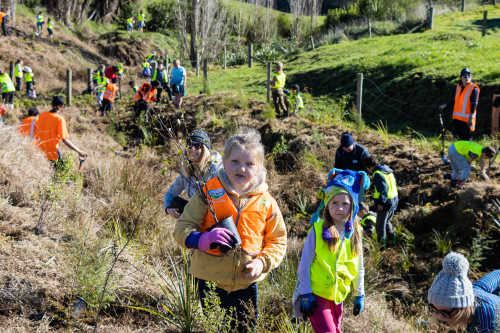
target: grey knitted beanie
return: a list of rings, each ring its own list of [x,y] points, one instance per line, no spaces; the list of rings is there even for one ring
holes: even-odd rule
[[[428,292],[428,302],[440,306],[454,308],[465,308],[474,304],[474,295],[471,281],[467,277],[469,266],[468,260],[461,254],[453,252],[450,252],[444,259],[442,263],[443,269],[437,276]]]

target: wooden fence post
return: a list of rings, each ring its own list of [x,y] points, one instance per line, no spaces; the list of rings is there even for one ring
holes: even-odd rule
[[[360,116],[362,115],[362,103],[363,83],[363,73],[357,73],[357,92],[356,103],[356,107]]]
[[[429,29],[433,29],[434,13],[434,9],[435,8],[431,7],[429,9],[429,15],[428,19],[429,23]]]
[[[372,38],[372,28],[371,21],[369,18],[368,22],[369,38]]]
[[[491,139],[496,141],[498,138],[497,139],[498,131],[498,125],[499,111],[493,105],[493,103],[496,97],[500,95],[496,94],[493,94],[492,101],[492,115],[491,120]]]
[[[15,82],[14,76],[15,70],[14,72],[15,64],[15,63],[11,61],[10,60],[9,74],[12,81]]]
[[[203,59],[203,74],[205,79],[208,79],[208,59],[204,58],[206,59]]]
[[[196,56],[196,75],[198,78],[199,74],[199,54],[197,51]]]
[[[91,68],[87,68],[87,76],[88,92],[91,93],[92,91],[92,70]]]
[[[462,0],[461,12],[464,12],[465,11],[465,7],[466,3],[465,5],[465,0]]]
[[[315,48],[313,36],[310,36],[310,43],[313,51],[314,49],[315,51]]]
[[[227,59],[226,55],[227,55],[226,45],[225,47],[224,45],[224,71],[226,71]]]
[[[483,14],[483,18],[482,31],[482,35],[483,37],[486,36],[487,24],[487,11],[484,11]]]
[[[267,71],[267,103],[269,103],[271,99],[271,94],[270,85],[272,69],[272,62],[268,62]]]
[[[72,72],[71,70],[67,70],[66,86],[67,92],[66,105],[69,106],[71,105],[72,101]]]
[[[253,44],[249,44],[248,53],[248,65],[251,69],[253,65]]]

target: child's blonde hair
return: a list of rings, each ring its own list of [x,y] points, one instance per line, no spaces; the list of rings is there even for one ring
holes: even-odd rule
[[[232,151],[236,147],[238,147],[245,151],[254,153],[256,159],[261,171],[265,171],[264,164],[264,147],[261,142],[261,137],[260,133],[256,130],[252,128],[248,127],[243,127],[239,133],[230,138],[226,144],[223,157],[224,161],[229,157]]]
[[[340,235],[335,226],[335,223],[329,212],[328,205],[326,205],[324,212],[324,227],[328,227],[331,233],[332,237],[330,241],[328,241],[328,246],[330,251],[333,252],[337,251],[339,244],[340,239]],[[361,242],[362,238],[362,234],[360,233],[360,229],[359,218],[352,217],[352,207],[351,212],[348,218],[354,218],[353,227],[353,232],[351,236],[351,252],[354,257],[358,256],[362,250],[362,246]],[[349,195],[351,202],[351,208],[353,204],[351,195]]]
[[[202,148],[202,152],[198,162],[194,162],[190,160],[186,150],[186,157],[185,155],[186,160],[182,162],[181,167],[181,172],[184,176],[188,177],[193,176],[198,177],[202,177],[206,167],[213,161],[212,155],[207,147],[203,143]]]
[[[283,63],[281,62],[277,62],[275,66],[275,67],[278,71],[283,70]]]

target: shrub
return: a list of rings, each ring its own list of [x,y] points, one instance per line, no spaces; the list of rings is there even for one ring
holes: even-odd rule
[[[292,23],[290,19],[287,15],[282,14],[278,16],[277,21],[278,31],[278,35],[284,38],[290,38],[292,35]]]
[[[175,18],[174,16],[175,10],[173,7],[173,2],[163,1],[157,1],[149,4],[146,8],[149,15],[149,20],[147,20],[147,27],[149,31],[156,32],[168,35],[169,31],[175,29]]]

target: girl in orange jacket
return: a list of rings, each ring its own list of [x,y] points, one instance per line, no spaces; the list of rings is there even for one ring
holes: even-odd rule
[[[282,215],[275,201],[267,191],[268,187],[265,182],[266,172],[264,165],[264,150],[259,133],[255,129],[246,128],[243,132],[232,137],[226,144],[223,160],[223,168],[219,171],[218,176],[208,181],[198,193],[191,198],[179,220],[175,224],[174,237],[178,244],[185,248],[195,248],[191,262],[190,272],[198,278],[199,296],[202,301],[202,306],[206,308],[205,296],[208,289],[207,282],[217,282],[215,292],[220,299],[222,308],[228,309],[232,307],[236,308],[236,322],[233,328],[239,331],[244,330],[245,322],[250,319],[250,325],[254,324],[257,314],[257,300],[258,296],[257,281],[261,281],[270,270],[277,267],[286,253],[286,229]],[[222,220],[231,217],[236,225],[232,232],[222,227],[218,227]],[[252,314],[242,301],[253,306]]]

